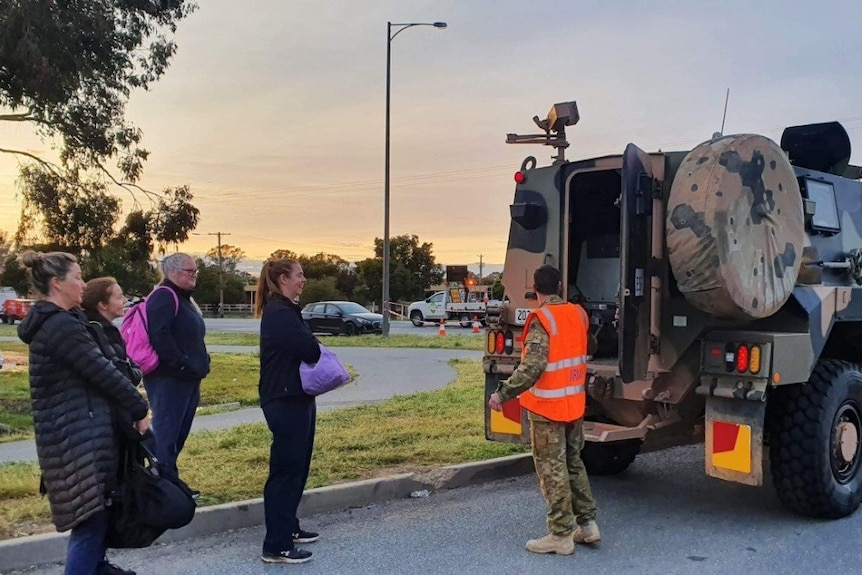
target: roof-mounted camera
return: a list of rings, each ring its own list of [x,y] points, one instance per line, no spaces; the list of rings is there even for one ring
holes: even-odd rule
[[[552,157],[556,163],[565,162],[564,151],[569,145],[565,133],[565,127],[575,125],[580,119],[576,101],[554,104],[545,119],[541,119],[537,116],[532,117],[534,122],[545,134],[538,134],[523,135],[515,134],[507,134],[506,143],[516,143],[539,144],[552,146],[557,149],[557,155]]]

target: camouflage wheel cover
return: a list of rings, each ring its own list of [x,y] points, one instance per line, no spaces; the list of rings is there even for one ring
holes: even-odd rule
[[[716,317],[746,319],[767,317],[777,311],[789,297],[799,273],[804,235],[802,199],[794,172],[785,154],[776,143],[760,135],[737,135],[721,137],[701,144],[687,155],[677,173],[670,192],[667,214],[666,237],[670,264],[680,290],[694,306]]]

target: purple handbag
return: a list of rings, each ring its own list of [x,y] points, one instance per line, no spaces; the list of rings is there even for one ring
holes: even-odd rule
[[[300,363],[300,377],[303,390],[310,395],[316,396],[333,390],[347,382],[350,378],[349,373],[334,353],[323,345],[319,344],[321,353],[319,360],[314,364]]]

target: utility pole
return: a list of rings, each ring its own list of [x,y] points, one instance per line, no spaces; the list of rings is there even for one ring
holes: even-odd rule
[[[218,232],[203,234],[193,234],[196,235],[204,235],[217,236],[218,263],[219,265],[219,289],[220,287],[218,317],[223,318],[224,316],[224,271],[223,267],[222,244],[221,237],[231,235],[230,233],[224,233],[219,231]]]
[[[483,270],[483,255],[479,253],[479,278],[480,282],[484,277]]]

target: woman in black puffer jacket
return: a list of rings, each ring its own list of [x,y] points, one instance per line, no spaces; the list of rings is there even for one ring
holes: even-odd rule
[[[118,441],[112,416],[112,409],[125,415],[140,434],[149,428],[148,404],[129,379],[104,355],[88,331],[86,319],[79,308],[84,285],[75,256],[61,252],[41,253],[27,252],[21,260],[29,270],[32,287],[44,297],[36,302],[18,329],[19,338],[30,346],[30,391],[38,458],[54,524],[59,532],[71,530],[67,551],[65,574],[86,575],[99,574],[110,568],[104,561],[109,495],[115,484],[119,462]]]

